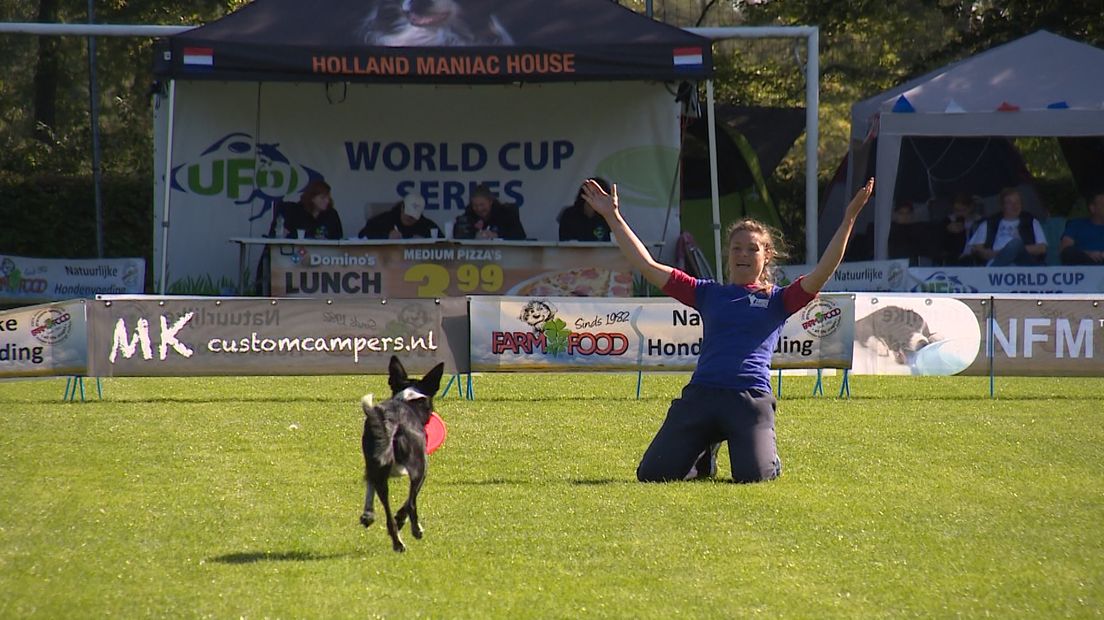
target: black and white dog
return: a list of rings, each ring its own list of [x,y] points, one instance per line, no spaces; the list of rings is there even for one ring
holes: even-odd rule
[[[385,513],[387,528],[396,552],[406,551],[398,533],[409,517],[414,538],[421,539],[423,532],[418,520],[417,497],[425,478],[427,468],[425,427],[433,410],[433,397],[438,391],[444,368],[443,362],[438,364],[420,380],[411,380],[398,357],[392,356],[389,365],[389,383],[393,397],[375,405],[371,394],[364,396],[361,403],[365,416],[362,446],[365,463],[366,491],[364,510],[359,520],[366,528],[374,522],[373,497],[378,494]],[[388,478],[409,475],[410,489],[408,499],[394,515],[390,507],[388,493]]]
[[[365,43],[369,45],[399,47],[494,46],[513,44],[513,39],[494,14],[489,11],[491,3],[486,0],[375,0],[372,7],[361,24],[360,31]]]

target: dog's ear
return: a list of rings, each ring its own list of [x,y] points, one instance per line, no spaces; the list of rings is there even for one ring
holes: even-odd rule
[[[431,396],[435,395],[439,389],[444,369],[444,363],[442,362],[433,367],[418,383],[419,387],[424,394]]]
[[[389,367],[389,385],[392,389],[393,393],[397,393],[405,387],[408,379],[408,375],[406,370],[401,362],[397,357],[393,355],[390,360]]]

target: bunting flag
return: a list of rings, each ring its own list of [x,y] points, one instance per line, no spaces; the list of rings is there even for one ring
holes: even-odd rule
[[[1020,111],[1020,107],[1010,103],[1005,100],[997,109],[997,111],[1006,112],[1011,112]]]
[[[949,102],[945,110],[945,113],[965,113],[966,111],[959,103],[952,98]]]
[[[916,110],[904,95],[900,95],[894,105],[891,111],[894,113],[914,113]]]
[[[1045,107],[1048,109],[1068,109],[1070,107],[1066,101],[1062,100],[1063,101],[1058,101],[1050,103]]]

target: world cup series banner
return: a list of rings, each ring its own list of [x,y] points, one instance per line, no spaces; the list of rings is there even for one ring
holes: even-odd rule
[[[1048,376],[1104,376],[1104,349],[1097,351],[1096,342],[1104,343],[1104,296],[1064,295],[1032,296],[962,296],[856,294],[854,374],[957,375]]]
[[[89,375],[99,376],[286,375],[351,374],[385,374],[390,357],[396,354],[412,373],[428,371],[436,362],[445,362],[447,373],[468,372],[466,299],[460,298],[436,300],[382,300],[373,302],[315,299],[260,300],[244,298],[119,297],[99,299],[88,304],[88,341]]]
[[[87,367],[87,344],[84,300],[72,300],[64,302],[23,307],[18,309],[0,312],[0,377],[55,376],[85,374]]]
[[[691,308],[669,298],[634,298],[619,300],[567,297],[490,297],[471,297],[471,365],[476,371],[553,370],[692,370],[696,365],[702,342],[701,316]],[[853,348],[854,296],[847,294],[823,294],[785,322],[772,359],[773,368],[850,368]]]
[[[574,201],[582,180],[598,175],[618,184],[622,209],[641,239],[673,247],[679,226],[670,208],[670,188],[677,175],[680,141],[679,104],[663,82],[576,83],[445,87],[426,84],[392,85],[352,83],[318,83],[182,81],[177,86],[171,161],[167,239],[154,235],[154,262],[160,266],[166,252],[167,288],[203,279],[237,281],[237,250],[226,239],[266,235],[279,200],[297,200],[308,182],[322,177],[332,188],[333,208],[340,217],[345,238],[355,238],[375,205],[391,205],[414,193],[425,199],[424,216],[443,226],[463,213],[476,186],[487,185],[503,202],[516,204],[528,238],[549,242],[558,240],[558,214]],[[168,105],[155,106],[154,162],[167,162]],[[165,176],[160,167],[154,181],[155,230],[161,230],[165,216]]]

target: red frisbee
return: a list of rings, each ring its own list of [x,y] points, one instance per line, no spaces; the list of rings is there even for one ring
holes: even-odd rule
[[[431,454],[442,445],[447,435],[447,430],[442,418],[435,412],[431,412],[430,417],[425,427],[426,433],[426,453]]]

